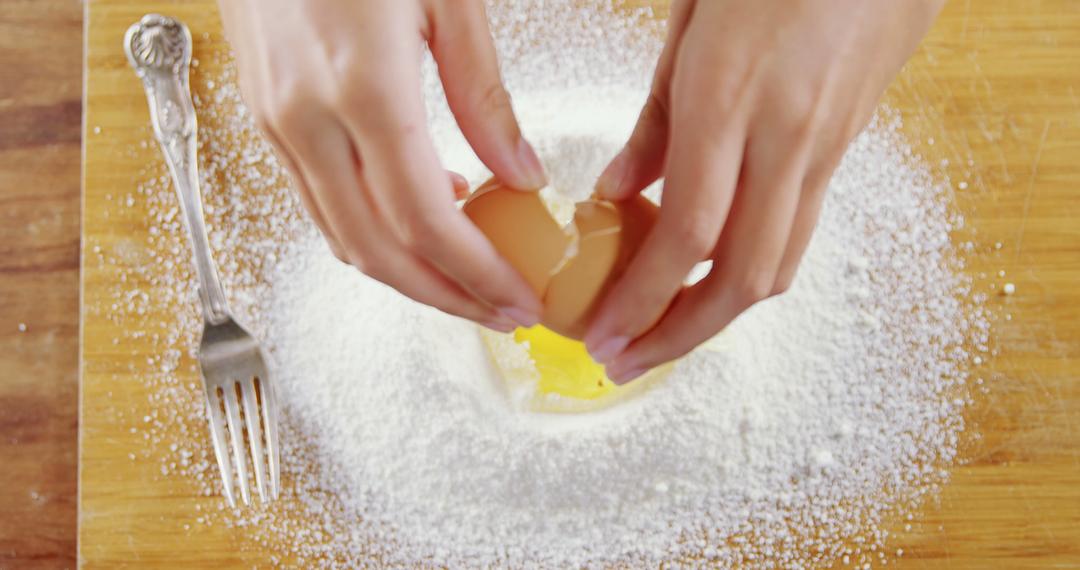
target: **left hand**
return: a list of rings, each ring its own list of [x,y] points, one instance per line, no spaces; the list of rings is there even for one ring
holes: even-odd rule
[[[222,17],[239,65],[240,87],[256,121],[291,174],[303,204],[323,234],[331,251],[345,262],[415,300],[503,332],[537,323],[542,305],[531,287],[454,204],[467,182],[443,169],[428,130],[420,68],[425,44],[436,61],[448,103],[467,141],[491,171],[515,190],[531,191],[546,185],[542,165],[516,123],[508,93],[503,86],[482,0],[220,0]]]
[[[663,176],[665,183],[659,221],[623,276],[604,298],[585,340],[589,350],[616,383],[627,382],[650,368],[683,355],[721,330],[752,304],[788,289],[814,228],[829,180],[850,141],[868,123],[885,88],[913,51],[940,9],[942,0],[675,0],[669,23],[669,37],[657,67],[651,92],[628,144],[606,169],[597,186],[603,198],[623,200]],[[705,279],[686,289],[682,284],[695,263],[712,258],[714,267]]]

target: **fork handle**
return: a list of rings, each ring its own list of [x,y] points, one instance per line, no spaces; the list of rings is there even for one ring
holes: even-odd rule
[[[192,48],[191,34],[186,25],[175,19],[150,13],[129,28],[125,36],[125,51],[132,66],[142,81],[148,101],[153,129],[167,162],[179,199],[194,256],[194,262],[199,281],[199,295],[205,320],[212,324],[219,324],[229,318],[229,311],[221,283],[212,257],[205,225],[199,183],[197,156],[197,122],[188,82]]]

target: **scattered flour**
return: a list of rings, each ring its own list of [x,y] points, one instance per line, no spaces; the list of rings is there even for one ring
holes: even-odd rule
[[[218,500],[192,514],[190,522],[246,527],[254,546],[280,553],[281,564],[334,567],[590,567],[639,566],[801,567],[838,561],[860,565],[887,561],[887,529],[945,482],[962,431],[968,366],[986,349],[988,331],[948,236],[958,221],[950,216],[948,182],[935,182],[897,133],[898,121],[885,112],[856,140],[832,182],[819,227],[791,292],[750,309],[722,334],[677,364],[670,376],[629,402],[592,414],[554,416],[524,413],[507,404],[497,372],[475,326],[413,303],[335,261],[302,213],[285,177],[240,105],[231,68],[222,76],[193,75],[202,130],[201,156],[211,236],[233,306],[269,345],[283,405],[285,499],[264,510],[225,511]],[[644,96],[662,32],[646,11],[614,10],[596,2],[518,0],[489,8],[519,119],[544,160],[557,188],[584,193],[625,138]],[[191,355],[200,326],[185,240],[165,170],[155,165],[135,193],[113,197],[119,212],[144,200],[152,213],[148,242],[95,253],[123,266],[110,318],[124,326],[124,342],[150,342],[155,351],[142,374],[155,388],[150,413],[116,410],[142,432],[147,446],[131,459],[165,456],[161,474],[195,480],[208,497],[220,490],[205,436],[200,390]],[[427,80],[433,135],[446,165],[479,182],[487,174],[454,127],[428,63]],[[176,323],[154,323],[142,316],[163,309],[178,314]]]

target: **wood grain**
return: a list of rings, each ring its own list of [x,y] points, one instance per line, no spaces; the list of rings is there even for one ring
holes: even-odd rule
[[[76,0],[9,0],[0,4],[0,568],[63,568],[75,566],[76,539],[78,302],[81,98],[82,4]]]
[[[971,243],[966,266],[995,316],[993,351],[974,371],[988,389],[969,416],[972,436],[964,443],[964,463],[952,469],[952,483],[906,530],[905,520],[896,523],[890,563],[909,568],[1068,568],[1080,565],[1080,159],[1080,3],[1064,0],[1033,2],[982,0],[950,3],[921,49],[887,94],[887,104],[900,111],[914,148],[948,175],[955,185],[956,207],[968,223],[953,236],[957,244]],[[79,561],[89,569],[133,566],[224,567],[269,563],[269,549],[241,549],[244,533],[220,527],[193,524],[202,508],[215,508],[219,500],[197,496],[193,482],[157,474],[158,461],[129,461],[128,454],[145,446],[133,428],[149,409],[147,388],[139,378],[148,372],[146,358],[162,348],[148,339],[116,348],[117,326],[107,318],[109,294],[123,268],[86,255],[83,276],[82,446]],[[185,19],[196,34],[196,56],[207,66],[224,50],[212,1],[144,3],[127,0],[89,2],[87,123],[102,130],[86,136],[84,247],[136,247],[145,243],[147,227],[139,208],[111,209],[104,197],[119,188],[131,189],[145,164],[159,160],[156,150],[138,146],[148,138],[144,97],[123,60],[119,39],[127,25],[152,8]],[[997,294],[1005,280],[1016,284],[1015,296]],[[170,314],[153,314],[142,322],[169,322]],[[128,283],[154,294],[153,283]],[[191,370],[191,362],[183,359],[179,370]]]
[[[938,506],[928,509],[923,522],[898,538],[905,551],[903,566],[918,568],[1079,568],[1080,560],[1080,183],[1080,3],[1065,2],[953,2],[890,93],[887,101],[902,111],[910,137],[924,156],[950,160],[945,170],[954,182],[957,205],[968,225],[954,236],[955,243],[973,242],[973,251],[966,257],[978,291],[986,292],[996,317],[993,346],[998,353],[976,371],[990,389],[968,417],[980,439],[967,441],[967,464],[954,470]],[[1005,282],[1015,283],[1015,295],[999,294]]]

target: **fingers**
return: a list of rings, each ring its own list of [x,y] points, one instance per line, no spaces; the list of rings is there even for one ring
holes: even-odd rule
[[[418,302],[434,307],[444,312],[473,321],[500,332],[511,332],[517,327],[516,323],[506,316],[487,306],[476,302],[473,296],[421,259],[402,250],[383,255],[381,263],[372,270],[371,276]]]
[[[607,374],[617,383],[625,383],[652,367],[683,355],[717,333],[741,313],[755,303],[779,292],[777,286],[782,261],[789,247],[808,154],[805,149],[795,148],[779,153],[784,141],[771,138],[749,141],[744,168],[744,184],[736,198],[716,251],[713,270],[705,279],[682,293],[661,321],[608,365]]]
[[[620,200],[642,190],[659,178],[663,170],[668,142],[670,83],[679,46],[696,0],[678,0],[673,4],[668,23],[669,33],[655,72],[650,93],[627,144],[605,169],[597,183],[597,191],[603,197],[610,200]]]
[[[794,280],[799,264],[809,244],[812,234],[817,223],[833,168],[830,164],[821,174],[810,174],[804,182],[789,240],[782,258],[774,287],[774,293],[781,293],[789,289]]]
[[[279,160],[291,176],[298,195],[304,208],[314,223],[326,240],[331,252],[341,261],[348,263],[344,248],[338,241],[324,215],[321,211],[313,195],[309,185],[304,181],[301,169],[286,149],[286,145],[281,142],[271,129],[265,129],[264,133],[273,148]],[[454,191],[455,199],[462,200],[469,196],[469,183],[462,175],[452,171],[447,171]]]
[[[668,105],[665,86],[660,88],[654,87],[650,93],[627,144],[605,169],[598,181],[596,188],[601,197],[611,200],[622,200],[644,189],[659,178],[664,168],[665,156],[668,145]]]
[[[693,69],[679,77],[678,82],[695,82],[688,85],[676,84],[673,99],[671,145],[660,215],[656,225],[625,273],[602,302],[595,320],[585,338],[590,353],[600,362],[608,363],[634,339],[649,330],[658,321],[682,286],[684,280],[694,265],[712,252],[723,227],[738,179],[745,138],[746,119],[733,107],[704,120],[697,110],[710,107],[701,98],[711,98],[720,88],[709,83],[714,79]],[[693,67],[699,63],[691,58],[686,64]]]
[[[436,60],[449,104],[465,137],[481,160],[496,176],[512,187],[525,190],[538,189],[546,185],[546,177],[537,155],[522,135],[513,111],[509,95],[503,86],[483,4],[479,1],[449,2],[437,1],[432,4],[433,24],[429,45]]]
[[[307,116],[293,124],[287,118],[284,127],[297,157],[297,168],[312,187],[312,209],[323,213],[329,242],[340,244],[341,250],[336,252],[346,261],[372,277],[388,284],[409,297],[452,314],[483,323],[496,330],[507,331],[514,325],[510,320],[463,290],[406,249],[374,208],[368,192],[362,181],[362,173],[350,142],[343,128],[332,123],[324,123],[315,117]],[[297,125],[320,125],[315,129],[297,129]],[[444,183],[449,181],[449,175],[444,175]]]
[[[424,127],[426,119],[419,82],[419,68],[413,72],[382,82],[381,89],[394,95],[370,100],[380,108],[354,112],[349,119],[350,133],[365,161],[364,177],[378,209],[389,219],[390,227],[408,250],[440,270],[466,290],[526,327],[538,323],[541,307],[539,299],[521,276],[497,252],[488,240],[454,205],[454,191],[439,162],[432,143]],[[364,122],[373,114],[379,116],[374,122]],[[412,66],[418,67],[418,57]]]
[[[253,27],[255,49],[246,50],[253,61],[243,67],[264,85],[249,85],[260,100],[253,110],[295,176],[300,196],[337,255],[373,277],[422,302],[502,330],[512,328],[513,322],[462,284],[469,284],[510,308],[524,306],[538,313],[536,296],[506,262],[499,258],[485,239],[481,243],[489,249],[476,256],[471,246],[461,247],[461,241],[476,238],[480,232],[469,224],[473,237],[460,229],[467,221],[453,203],[467,193],[467,182],[443,170],[427,135],[419,68],[425,31],[431,28],[417,1],[389,9],[371,2],[355,2],[332,6],[284,3],[274,14],[285,18],[265,18],[266,10],[253,10],[260,25]],[[451,245],[435,250],[417,237],[434,226],[436,237],[443,231],[455,231]],[[371,150],[372,173],[361,167],[360,157]],[[465,270],[442,257],[446,254],[465,258]],[[310,44],[314,36],[321,49],[297,51],[296,46]],[[444,219],[457,217],[456,226]]]
[[[463,200],[469,196],[469,185],[468,181],[464,176],[452,171],[446,171],[448,172],[453,190],[455,200]]]
[[[414,180],[408,180],[409,163],[394,162],[389,156],[372,156],[371,179],[373,187],[383,189],[392,188],[390,180],[402,180],[405,187],[397,190],[397,200],[384,200],[394,210],[386,213],[398,222],[398,234],[407,248],[434,265],[481,299],[511,317],[522,326],[531,326],[539,320],[540,302],[521,276],[505,261],[477,228],[450,202],[442,203],[434,202],[424,192],[426,188]]]
[[[480,323],[489,328],[502,332],[511,332],[516,326],[514,322],[488,307],[479,303],[469,294],[414,256],[405,251],[401,246],[391,247],[386,242],[382,242],[383,253],[377,257],[390,258],[390,268],[374,270],[373,256],[364,254],[362,263],[373,276],[414,300],[437,308],[445,312]],[[349,255],[339,241],[308,187],[303,183],[298,164],[282,151],[281,155],[296,179],[298,192],[302,202],[326,240],[333,254],[344,263],[351,263]],[[463,198],[468,195],[468,181],[458,173],[448,172],[457,193]],[[383,232],[388,242],[393,239],[388,230]],[[373,223],[369,215],[363,222]]]
[[[263,131],[279,160],[293,178],[294,185],[303,206],[323,237],[334,256],[343,262],[348,263],[344,248],[337,240],[330,226],[315,200],[309,185],[305,182],[303,174],[298,163],[291,155],[286,146],[270,127],[265,127]]]

